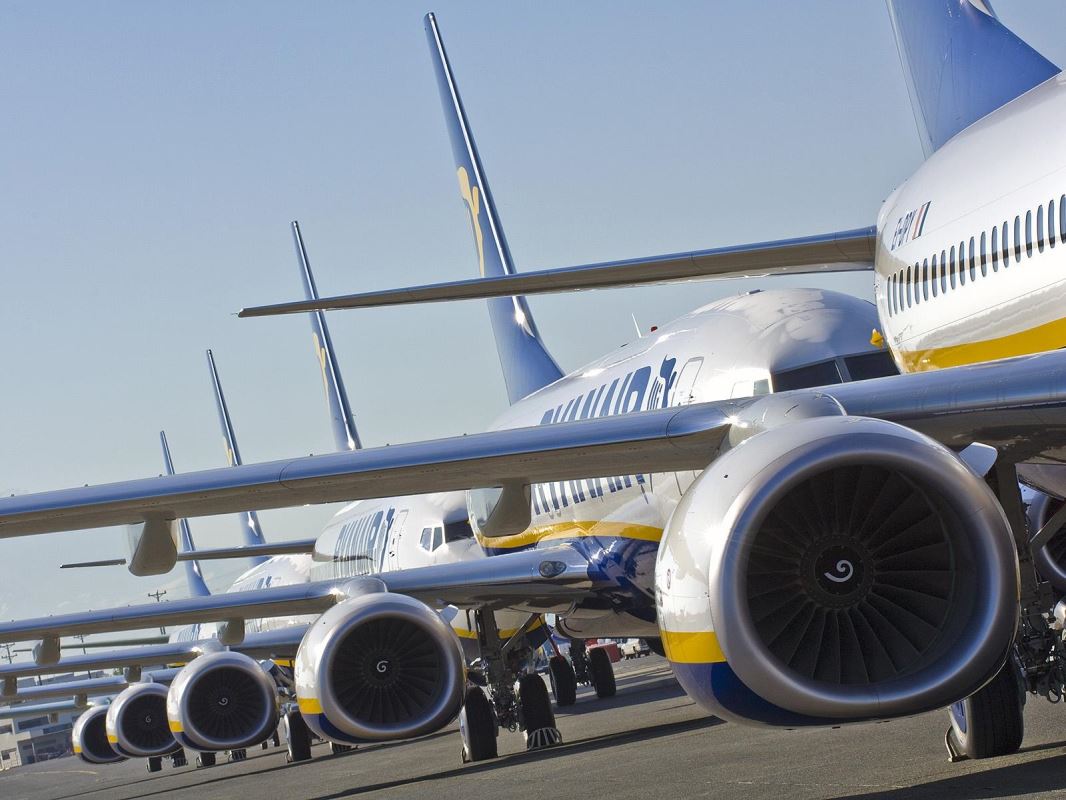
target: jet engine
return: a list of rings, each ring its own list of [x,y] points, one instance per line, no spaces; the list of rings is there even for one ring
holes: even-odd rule
[[[326,611],[308,630],[301,643],[295,666],[295,680],[299,707],[308,725],[321,737],[340,743],[392,740],[419,736],[439,729],[456,717],[464,700],[465,666],[459,641],[449,624],[424,603],[407,596],[374,590],[347,600]]]
[[[1032,552],[1034,564],[1042,576],[1060,591],[1066,591],[1066,528],[1056,532],[1045,545]],[[1042,492],[1024,486],[1022,490],[1030,536],[1035,535],[1040,529],[1061,506],[1061,501]]]
[[[166,711],[167,688],[159,683],[135,683],[119,693],[108,707],[105,719],[107,740],[114,750],[128,757],[156,757],[172,753],[180,747],[169,728]]]
[[[835,416],[809,419],[764,430],[714,460],[686,493],[667,524],[656,565],[657,609],[667,656],[687,693],[715,714],[736,720],[793,727],[896,717],[943,707],[973,693],[998,672],[1013,641],[1018,619],[1018,566],[1010,527],[993,493],[955,454],[922,434],[887,421],[857,417]]]
[[[258,662],[240,652],[224,651],[201,656],[184,667],[171,684],[166,701],[166,712],[171,730],[183,745],[203,751],[220,751],[246,748],[265,741],[275,732],[279,721],[279,705],[277,688],[274,681]]]
[[[72,732],[73,751],[84,761],[91,764],[106,764],[127,760],[119,753],[109,744],[106,729],[106,716],[109,709],[106,705],[89,707],[75,721]]]

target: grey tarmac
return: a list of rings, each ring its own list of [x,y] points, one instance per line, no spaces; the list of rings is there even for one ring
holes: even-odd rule
[[[249,751],[248,761],[201,770],[191,767],[148,775],[142,761],[93,768],[72,757],[0,773],[0,797],[4,800],[91,800],[149,798],[156,800],[229,800],[335,800],[346,797],[443,800],[491,800],[533,798],[714,798],[720,800],[735,798],[860,798],[864,800],[1063,797],[1066,793],[1066,708],[1031,699],[1026,710],[1027,732],[1022,752],[1007,758],[949,764],[942,743],[947,721],[944,711],[882,724],[813,731],[761,729],[722,723],[703,712],[683,694],[663,660],[653,656],[617,664],[619,694],[601,702],[587,689],[581,689],[577,706],[557,719],[566,744],[537,754],[523,753],[520,734],[501,733],[499,760],[462,766],[456,725],[422,740],[362,747],[353,752],[331,757],[325,745],[315,745],[312,762],[288,765],[281,749]]]

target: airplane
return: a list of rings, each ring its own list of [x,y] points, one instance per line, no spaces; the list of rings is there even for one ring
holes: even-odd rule
[[[683,689],[707,710],[732,721],[801,728],[888,719],[951,706],[947,744],[971,758],[1014,752],[1022,742],[1022,691],[1061,692],[1058,635],[1045,622],[1055,597],[1032,561],[1060,529],[1066,513],[1054,510],[1034,533],[1026,527],[1018,465],[1061,465],[1066,443],[1066,354],[1056,351],[1057,264],[1066,250],[1055,183],[1062,164],[1045,130],[1053,130],[1066,100],[1060,71],[1009,31],[982,0],[890,0],[889,9],[928,159],[885,203],[871,228],[697,252],[519,274],[514,269],[434,16],[425,21],[481,275],[480,279],[262,308],[249,315],[485,297],[512,407],[481,434],[10,498],[0,501],[0,537],[129,523],[147,553],[178,517],[421,492],[466,491],[473,530],[490,558],[168,604],[53,617],[0,625],[0,641],[31,640],[180,619],[238,619],[276,612],[318,614],[299,647],[294,674],[299,708],[333,737],[354,741],[400,738],[441,728],[462,706],[462,654],[434,607],[473,608],[483,654],[490,662],[501,647],[484,610],[500,607],[558,615],[564,630],[657,633]],[[766,291],[697,309],[639,342],[564,375],[542,342],[524,294],[751,274],[857,269],[873,270],[876,310],[827,292]],[[480,745],[496,735],[490,710],[468,707],[464,737]],[[364,646],[391,623],[410,634],[411,650]],[[755,345],[732,356],[732,369],[706,369],[723,339]],[[811,319],[853,350],[791,335]],[[810,358],[787,364],[766,361],[774,343]],[[382,696],[382,675],[397,702],[369,710],[365,698]]]

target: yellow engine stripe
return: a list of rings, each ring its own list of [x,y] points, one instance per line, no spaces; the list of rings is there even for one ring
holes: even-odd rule
[[[74,746],[73,744],[73,753],[76,755],[80,755],[82,751],[82,749],[79,745],[75,744]]]
[[[671,662],[680,663],[710,663],[725,662],[726,658],[720,646],[716,635],[713,631],[695,632],[674,632],[662,630],[661,635],[667,657]]]
[[[118,738],[109,734],[106,737],[108,742],[111,744],[117,744],[118,742]]]
[[[663,530],[659,527],[621,522],[599,521],[573,521],[532,527],[521,533],[507,536],[489,537],[478,535],[478,542],[488,548],[514,548],[530,546],[542,541],[549,540],[601,536],[611,538],[625,538],[656,542],[661,541]]]
[[[183,733],[183,727],[180,721],[169,720],[169,728],[172,733]]]
[[[320,701],[316,698],[298,697],[298,706],[301,713],[305,715],[318,715],[323,713],[322,707]]]
[[[994,360],[1056,349],[1066,346],[1066,317],[1009,335],[984,340],[945,347],[920,350],[896,350],[897,357],[906,372],[915,372]]]

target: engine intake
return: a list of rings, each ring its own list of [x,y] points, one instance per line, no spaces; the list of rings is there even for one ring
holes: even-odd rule
[[[246,748],[265,741],[274,733],[279,721],[279,704],[276,684],[259,663],[244,654],[227,651],[201,656],[183,668],[173,681],[167,695],[166,710],[171,729],[184,745],[204,751],[220,751]]]
[[[108,742],[118,752],[128,757],[154,757],[168,754],[180,747],[169,729],[166,711],[167,688],[161,684],[151,683],[138,683],[130,686],[117,695],[108,708],[106,716],[106,729]]]
[[[971,694],[997,672],[1012,642],[1017,622],[1017,562],[1009,526],[992,492],[952,452],[915,431],[879,419],[831,417],[793,423],[760,433],[715,461],[686,493],[667,526],[656,569],[660,621],[668,655],[688,693],[723,716],[786,725],[814,725],[906,715],[941,707]]]
[[[91,764],[100,764],[115,763],[126,759],[109,744],[106,729],[107,706],[94,706],[83,712],[76,720],[72,732],[72,742],[74,753],[84,761]]]
[[[1066,591],[1066,527],[1055,533],[1045,545],[1033,551],[1034,564],[1042,576],[1060,591]],[[1024,486],[1022,490],[1030,536],[1035,535],[1040,529],[1061,506],[1062,502],[1042,492]]]
[[[295,677],[299,706],[307,723],[323,738],[346,743],[410,738],[432,732],[452,721],[462,705],[465,671],[460,644],[451,627],[431,608],[408,596],[374,591],[341,603],[324,613],[305,634],[296,660]]]

